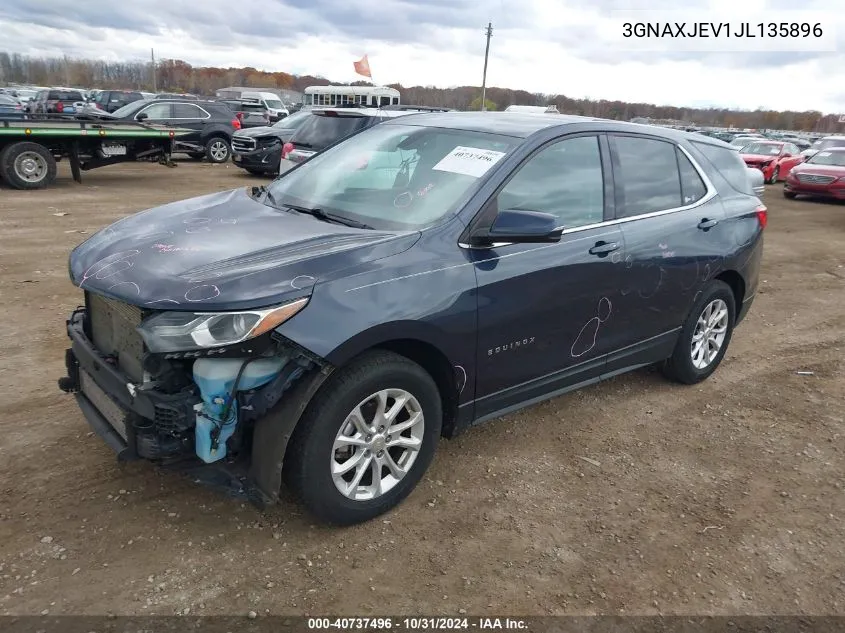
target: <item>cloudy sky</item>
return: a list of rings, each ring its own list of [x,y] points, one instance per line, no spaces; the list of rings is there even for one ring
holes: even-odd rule
[[[194,65],[242,66],[324,76],[337,81],[354,81],[352,61],[367,53],[375,82],[441,86],[481,85],[486,23],[494,23],[487,85],[572,96],[692,106],[790,109],[845,113],[845,16],[841,0],[691,0],[591,0],[343,0],[261,0],[239,3],[228,0],[205,0],[199,4],[182,0],[115,1],[111,0],[3,0],[0,15],[0,49],[32,55],[64,55],[111,59],[148,59],[151,46],[159,58],[180,58]],[[678,38],[643,41],[622,38],[623,22],[632,18],[617,11],[648,10],[639,21],[727,21],[734,32],[743,23],[794,21],[820,26],[822,34],[790,43],[780,38],[767,40]],[[800,5],[801,15],[788,12]]]

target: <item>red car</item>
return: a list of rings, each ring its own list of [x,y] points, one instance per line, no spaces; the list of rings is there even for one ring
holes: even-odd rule
[[[785,177],[794,166],[804,161],[804,157],[800,156],[800,149],[794,144],[787,142],[762,140],[752,142],[741,149],[740,154],[748,167],[760,169],[763,173],[765,182],[772,184]]]
[[[784,196],[791,199],[799,195],[804,195],[834,199],[845,200],[845,148],[831,148],[819,152],[791,171],[786,178],[784,189]]]

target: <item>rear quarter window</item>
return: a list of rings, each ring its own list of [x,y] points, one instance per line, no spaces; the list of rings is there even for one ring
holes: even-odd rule
[[[80,92],[74,91],[50,91],[48,96],[48,100],[75,101],[82,101],[84,100]]]
[[[728,183],[733,189],[743,194],[754,195],[745,163],[736,151],[730,149],[709,144],[691,141],[692,145],[703,155],[712,166]]]
[[[360,116],[325,116],[316,114],[308,118],[298,129],[290,141],[295,145],[300,145],[308,149],[321,150],[338,141],[367,127],[371,122],[370,117]]]

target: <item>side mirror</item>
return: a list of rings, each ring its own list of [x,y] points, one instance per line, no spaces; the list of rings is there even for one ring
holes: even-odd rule
[[[147,119],[149,115],[147,113],[143,112],[136,116],[136,120],[140,122],[141,121],[143,121]]]
[[[523,243],[554,243],[560,241],[563,229],[557,226],[558,220],[553,214],[517,209],[507,209],[499,212],[490,228],[479,231],[472,236],[473,245],[488,245],[498,242]]]

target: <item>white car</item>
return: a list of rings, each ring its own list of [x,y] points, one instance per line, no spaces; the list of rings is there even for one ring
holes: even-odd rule
[[[289,115],[289,111],[284,105],[277,94],[268,92],[242,92],[239,98],[243,100],[254,100],[258,102],[267,109],[271,122],[275,122]]]

